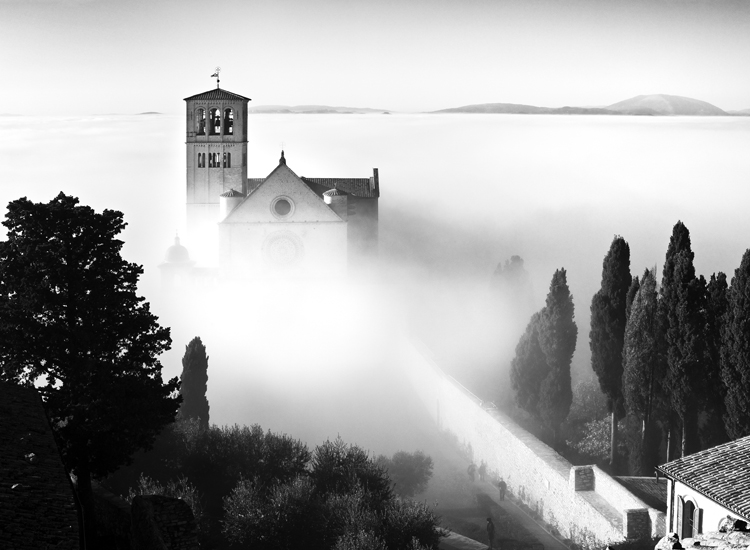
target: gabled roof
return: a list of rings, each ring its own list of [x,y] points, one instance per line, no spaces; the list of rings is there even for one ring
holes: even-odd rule
[[[237,219],[239,214],[245,206],[252,203],[255,199],[257,194],[261,193],[264,186],[270,180],[279,172],[291,175],[294,181],[298,182],[298,188],[312,197],[319,202],[320,206],[337,221],[344,221],[332,208],[325,203],[321,196],[291,169],[287,165],[283,150],[279,162],[279,163],[266,178],[255,180],[259,182],[254,188],[250,189],[243,201],[229,213],[225,219],[220,222],[221,224],[230,223],[233,219]],[[247,181],[254,181],[250,177]]]
[[[302,177],[301,179],[309,185],[316,184],[331,189],[335,188],[357,197],[373,198],[378,196],[377,189],[372,189],[370,178],[312,178]]]
[[[750,435],[670,462],[656,468],[666,475],[679,481],[745,518],[750,520]]]
[[[239,100],[250,101],[250,99],[240,95],[224,90],[220,88],[216,88],[184,99],[185,101],[192,100],[220,100],[237,101]]]
[[[34,388],[22,387],[0,381],[0,481],[0,548],[13,548],[19,550],[46,548],[65,550],[77,550],[79,546],[78,521],[72,486],[65,470],[39,395]]]

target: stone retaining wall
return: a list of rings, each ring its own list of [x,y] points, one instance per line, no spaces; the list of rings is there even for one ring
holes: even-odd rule
[[[430,412],[440,429],[453,435],[476,465],[485,462],[492,478],[503,477],[511,491],[565,537],[586,548],[602,546],[627,539],[663,535],[664,514],[650,508],[610,476],[595,466],[576,467],[489,404],[485,404],[455,380],[443,373],[420,344],[407,343],[403,352],[404,368],[418,396]],[[660,533],[656,517],[662,516]]]

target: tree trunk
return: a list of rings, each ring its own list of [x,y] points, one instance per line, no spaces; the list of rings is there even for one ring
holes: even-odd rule
[[[681,437],[680,458],[687,456],[687,444],[688,440],[687,431],[687,422],[683,420],[682,424]]]
[[[667,442],[666,443],[666,462],[669,462],[671,460],[672,436],[672,428],[670,423],[668,423],[666,429]]]
[[[617,455],[618,425],[616,414],[616,404],[613,408],[611,415],[611,430],[610,453],[610,460],[611,474],[614,475],[617,473]]]
[[[82,469],[76,469],[77,483],[77,487],[83,520],[84,531],[82,535],[84,539],[84,547],[88,550],[96,550],[95,511],[90,471]]]

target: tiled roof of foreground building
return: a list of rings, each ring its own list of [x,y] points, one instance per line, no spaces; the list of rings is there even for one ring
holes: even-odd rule
[[[658,470],[696,490],[745,518],[750,518],[750,435],[673,461],[658,467]]]
[[[79,536],[77,515],[71,482],[65,471],[39,396],[36,390],[0,382],[0,548],[12,548],[18,550],[47,548],[79,550]]]

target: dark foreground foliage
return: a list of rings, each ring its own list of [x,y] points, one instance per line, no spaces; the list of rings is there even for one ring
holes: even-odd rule
[[[136,293],[142,267],[121,258],[122,241],[117,238],[126,225],[120,212],[108,210],[98,213],[62,192],[48,203],[34,203],[24,198],[11,202],[3,225],[7,228],[7,240],[0,242],[0,379],[38,387],[67,470],[75,475],[87,526],[94,524],[91,479],[104,476],[130,460],[136,450],[150,447],[163,427],[173,421],[180,402],[177,378],[164,383],[158,358],[170,345],[169,329],[160,326],[145,300]]]
[[[132,467],[123,469],[108,480],[110,488],[122,494],[154,491],[162,494],[183,493],[196,503],[203,516],[200,535],[202,548],[284,548],[357,549],[382,548],[390,550],[436,548],[441,534],[435,512],[425,505],[400,500],[392,493],[392,482],[385,469],[360,448],[337,440],[319,445],[312,454],[303,443],[288,436],[264,432],[258,425],[201,428],[198,421],[179,421],[163,433],[153,451],[139,455]]]
[[[289,482],[265,486],[255,480],[242,480],[225,501],[224,533],[231,542],[258,550],[309,548],[332,549],[382,548],[387,549],[437,548],[441,534],[434,511],[425,504],[399,500],[392,495],[388,474],[361,449],[337,439],[334,443],[329,441],[315,448],[309,470]]]

